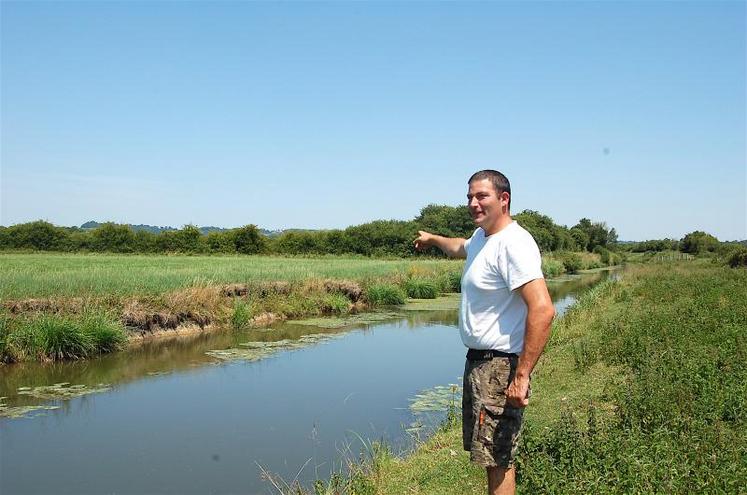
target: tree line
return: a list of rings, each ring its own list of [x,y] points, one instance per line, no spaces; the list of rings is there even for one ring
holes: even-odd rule
[[[24,249],[66,252],[156,253],[227,254],[259,254],[308,255],[340,254],[351,255],[408,257],[416,254],[412,243],[420,229],[451,237],[469,237],[475,228],[467,206],[428,205],[421,209],[420,214],[412,220],[378,220],[341,229],[313,231],[287,231],[275,236],[267,237],[254,225],[204,234],[194,225],[187,225],[178,230],[156,233],[134,229],[128,225],[107,222],[91,230],[74,227],[59,227],[42,220],[5,227],[0,226],[0,249]],[[536,211],[526,210],[513,217],[532,234],[543,252],[564,251],[596,251],[616,248],[617,233],[603,222],[593,222],[585,217],[571,228],[555,224],[551,218]],[[433,248],[426,255],[441,256],[441,252]]]

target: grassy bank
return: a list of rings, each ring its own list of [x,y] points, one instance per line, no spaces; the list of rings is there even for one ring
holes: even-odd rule
[[[518,464],[519,492],[530,493],[741,493],[747,485],[747,332],[744,323],[747,319],[747,272],[697,262],[636,267],[629,270],[621,282],[605,282],[589,292],[566,316],[555,323],[552,337],[533,379],[533,399],[528,409]],[[461,432],[459,422],[448,424],[403,461],[378,448],[371,463],[353,477],[347,493],[388,494],[483,494],[485,489],[484,471],[471,465],[461,447]]]
[[[296,258],[260,256],[194,256],[71,254],[0,254],[0,362],[86,358],[125,347],[128,340],[151,335],[172,336],[214,328],[260,326],[284,319],[323,315],[345,315],[388,305],[403,304],[407,298],[433,298],[443,292],[458,292],[462,264],[461,260],[423,259],[411,260],[338,257]],[[598,254],[586,254],[581,265],[559,265],[553,256],[559,256],[567,261],[570,254],[547,255],[544,265],[549,277],[580,268],[600,266]],[[91,322],[95,320],[102,330],[93,332]]]
[[[0,362],[85,358],[125,347],[129,339],[152,335],[174,335],[188,331],[202,331],[213,328],[261,326],[285,319],[321,315],[346,315],[386,305],[401,304],[409,297],[432,298],[441,293],[458,291],[462,262],[443,260],[390,260],[359,258],[313,258],[149,256],[84,255],[2,255],[3,269],[0,275],[2,302],[0,309]]]

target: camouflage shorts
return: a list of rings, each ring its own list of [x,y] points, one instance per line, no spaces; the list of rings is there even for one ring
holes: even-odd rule
[[[513,465],[523,418],[523,409],[506,405],[505,390],[514,376],[518,357],[497,357],[489,360],[466,361],[464,374],[462,411],[463,415],[463,445],[465,450],[471,453],[470,457],[473,462],[484,467],[509,467]]]

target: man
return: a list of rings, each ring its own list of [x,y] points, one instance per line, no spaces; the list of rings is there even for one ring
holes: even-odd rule
[[[540,253],[536,243],[529,233],[510,217],[511,190],[509,180],[501,172],[485,170],[474,174],[468,181],[468,208],[477,227],[470,239],[444,237],[421,231],[414,244],[418,251],[434,245],[451,257],[466,258],[461,284],[462,292],[459,322],[462,340],[468,349],[463,386],[463,444],[472,461],[486,468],[489,495],[515,494],[515,474],[514,461],[524,408],[529,403],[531,374],[547,341],[555,312],[542,274]]]

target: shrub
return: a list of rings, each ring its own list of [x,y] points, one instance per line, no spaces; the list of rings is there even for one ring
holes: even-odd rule
[[[562,274],[564,270],[563,263],[555,259],[548,257],[542,257],[542,271],[545,277],[548,278],[556,277]]]
[[[733,268],[739,267],[743,267],[747,266],[747,248],[743,247],[739,247],[732,252],[731,253],[728,258],[728,265]]]
[[[379,283],[370,286],[366,292],[366,299],[372,307],[384,305],[398,305],[406,303],[406,295],[403,290],[394,284],[383,283]]]
[[[255,254],[260,253],[266,250],[267,244],[266,238],[261,234],[256,226],[252,224],[234,230],[233,238],[237,252],[244,254]]]
[[[564,251],[555,254],[555,255],[563,265],[565,272],[570,273],[575,273],[579,270],[583,268],[583,261],[580,255],[572,252]]]
[[[611,264],[610,262],[612,258],[611,255],[613,254],[609,250],[601,246],[596,246],[593,250],[593,252],[599,255],[602,263],[607,266]]]
[[[693,231],[682,238],[680,242],[680,250],[683,252],[696,255],[715,251],[719,245],[718,239],[708,233],[701,231]]]

